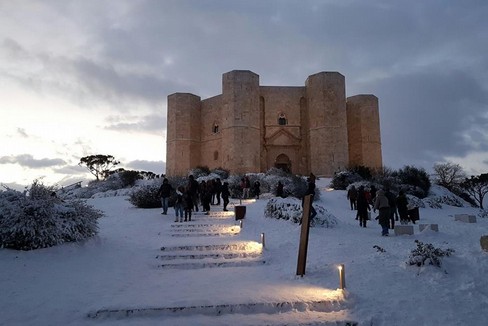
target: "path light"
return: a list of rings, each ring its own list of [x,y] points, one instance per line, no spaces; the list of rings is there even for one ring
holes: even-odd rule
[[[339,276],[339,283],[340,287],[338,287],[342,290],[345,289],[346,286],[345,281],[345,268],[344,264],[340,264],[339,266],[338,264]]]
[[[242,230],[243,226],[243,220],[239,220],[239,226]]]
[[[261,241],[262,247],[264,250],[265,246],[265,234],[263,233],[261,233]]]

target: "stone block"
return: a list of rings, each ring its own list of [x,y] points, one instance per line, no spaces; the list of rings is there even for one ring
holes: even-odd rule
[[[396,225],[394,229],[395,236],[396,235],[412,235],[414,234],[414,230],[413,225]]]
[[[438,224],[419,224],[419,229],[421,233],[424,229],[429,229],[436,232],[440,231],[438,229]]]
[[[476,217],[475,215],[461,214],[455,214],[455,221],[460,221],[466,223],[477,223]]]
[[[483,250],[488,252],[488,235],[483,235],[485,236],[481,236],[480,240],[480,244],[482,249]]]

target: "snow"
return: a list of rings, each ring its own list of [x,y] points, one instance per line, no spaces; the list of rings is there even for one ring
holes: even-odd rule
[[[310,229],[306,272],[303,277],[296,276],[300,226],[290,221],[264,218],[264,210],[268,199],[242,201],[247,210],[241,230],[232,215],[216,216],[195,215],[193,222],[174,223],[172,209],[169,216],[160,215],[160,209],[137,209],[128,202],[126,196],[106,197],[99,195],[87,202],[106,214],[99,222],[100,231],[97,236],[80,243],[72,243],[50,248],[30,251],[0,250],[0,325],[301,325],[338,325],[345,321],[353,321],[363,325],[488,325],[488,253],[480,250],[480,237],[487,234],[488,219],[478,217],[477,223],[465,223],[454,220],[454,215],[463,213],[477,215],[478,209],[443,205],[442,209],[420,208],[420,223],[438,223],[439,233],[427,229],[420,233],[417,224],[413,235],[381,237],[380,225],[370,220],[367,228],[360,228],[346,198],[345,191],[327,189],[329,180],[321,179],[316,183],[322,192],[318,203],[338,219],[338,224],[332,228],[315,227]],[[222,245],[238,244],[230,250],[240,258],[223,260],[234,262],[224,267],[212,267],[210,262],[222,260],[199,258],[182,260],[168,255],[189,254],[188,250],[173,250],[175,246]],[[419,267],[406,265],[410,251],[416,247],[416,239],[443,249],[455,249],[453,256],[443,258],[441,268],[431,266]],[[345,264],[346,290],[339,290],[338,264]],[[175,264],[186,263],[187,268],[161,268],[165,264]],[[192,250],[191,255],[209,254],[217,251]],[[261,232],[265,235],[265,247],[261,254]],[[212,206],[213,215],[221,211],[221,207]],[[195,236],[202,228],[209,236]],[[175,231],[188,228],[195,231]],[[372,247],[382,247],[385,253]],[[437,195],[445,195],[437,189]]]

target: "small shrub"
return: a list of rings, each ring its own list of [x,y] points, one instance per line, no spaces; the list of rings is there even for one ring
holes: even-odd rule
[[[225,179],[229,178],[230,174],[229,170],[222,168],[219,167],[219,168],[212,170],[211,173],[213,173],[219,176],[221,180],[225,180]]]
[[[162,207],[161,200],[158,194],[159,186],[156,182],[155,184],[139,187],[134,189],[129,196],[128,201],[135,206],[139,208],[158,208]]]
[[[136,181],[144,178],[140,173],[139,171],[129,170],[125,170],[119,173],[119,177],[121,181],[124,188],[127,187],[131,187],[135,185]]]
[[[364,166],[360,165],[358,166],[354,166],[347,169],[347,171],[353,174],[355,174],[359,176],[364,180],[371,180],[373,176],[373,174],[371,168]]]
[[[383,253],[387,251],[383,248],[377,245],[374,245],[373,248],[374,248],[379,252]]]
[[[418,168],[411,166],[406,166],[399,170],[396,175],[403,187],[407,187],[406,192],[420,198],[424,198],[428,195],[431,184],[429,177],[426,171],[422,168]]]
[[[206,166],[198,166],[193,169],[190,170],[189,175],[193,175],[195,179],[198,179],[200,177],[206,176],[210,174],[210,169]]]
[[[432,244],[425,244],[418,240],[414,240],[418,247],[411,251],[407,264],[412,265],[416,265],[420,267],[425,265],[426,263],[437,267],[441,267],[442,262],[441,258],[445,256],[450,256],[454,251],[453,249],[449,249],[443,250],[439,248],[435,248]]]
[[[363,181],[362,180],[361,176],[356,173],[347,171],[343,171],[335,174],[331,182],[330,186],[335,189],[338,190],[344,190],[351,184],[356,182]]]

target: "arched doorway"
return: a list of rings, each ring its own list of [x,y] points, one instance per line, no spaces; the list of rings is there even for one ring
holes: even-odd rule
[[[289,173],[291,173],[291,162],[288,156],[284,154],[279,154],[281,155],[278,155],[275,161],[275,167]]]

